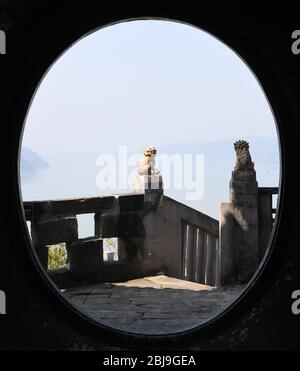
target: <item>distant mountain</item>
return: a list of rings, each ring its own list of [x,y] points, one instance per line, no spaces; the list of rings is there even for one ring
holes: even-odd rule
[[[235,163],[235,153],[233,144],[236,139],[227,139],[208,143],[181,143],[169,145],[158,146],[158,153],[170,153],[191,154],[200,153],[206,156],[209,162],[214,162],[216,161],[221,163],[228,162]],[[251,154],[255,163],[264,162],[278,162],[278,142],[276,138],[258,137],[250,137],[248,138],[240,138],[245,139],[249,142]]]
[[[33,175],[41,171],[45,171],[45,170],[49,169],[49,165],[42,157],[32,150],[28,148],[24,147],[22,147],[21,154],[21,163],[20,165],[21,173],[25,175]]]
[[[170,180],[171,187],[165,189],[165,194],[185,204],[213,217],[218,218],[220,203],[229,201],[229,183],[236,159],[233,143],[238,139],[244,139],[250,142],[250,151],[256,170],[259,187],[278,187],[280,170],[278,143],[276,138],[252,137],[243,137],[207,143],[180,143],[169,145],[157,145],[158,154],[177,154],[181,156],[185,154],[204,154],[204,173],[199,172],[199,182],[204,191],[202,197],[195,200],[187,198],[187,193],[194,192],[195,188],[189,189],[185,182],[181,188],[174,185],[175,173],[174,165],[170,170],[169,174],[161,168],[164,184],[167,185],[167,180]],[[101,154],[101,145],[98,154],[84,153],[57,153],[44,157],[50,165],[50,169],[46,177],[37,177],[36,182],[28,182],[29,185],[24,193],[26,199],[46,199],[68,197],[77,197],[131,192],[132,188],[129,184],[127,189],[119,189],[116,183],[116,188],[108,189],[98,188],[96,179],[102,167],[96,164],[97,156]],[[32,168],[45,168],[45,161],[37,160],[35,156],[41,157],[34,153],[34,160],[30,156],[33,152],[23,148],[22,155],[22,167],[24,171],[26,165],[29,172]],[[134,148],[128,148],[128,156],[136,152],[142,156],[143,148],[150,144],[145,141],[138,150]],[[196,181],[195,174],[197,169],[193,160],[192,170],[187,177],[181,178],[185,180],[191,178],[192,184]],[[132,161],[128,167],[128,174],[137,167],[137,159],[136,164]],[[124,166],[122,160],[119,164],[118,153],[114,152],[118,171],[118,165]]]

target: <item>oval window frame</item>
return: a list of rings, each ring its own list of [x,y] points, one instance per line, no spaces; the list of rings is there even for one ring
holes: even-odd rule
[[[14,180],[15,202],[13,207],[19,218],[17,224],[21,231],[19,241],[22,241],[25,248],[21,255],[29,264],[27,269],[23,270],[29,280],[33,282],[29,277],[34,276],[41,281],[33,283],[40,297],[68,322],[86,334],[91,335],[111,338],[133,344],[137,341],[141,344],[146,342],[165,343],[178,343],[194,336],[201,336],[205,335],[209,337],[219,332],[218,330],[221,320],[224,328],[226,328],[235,321],[236,316],[240,317],[256,303],[272,282],[272,277],[275,269],[279,267],[280,263],[281,250],[277,245],[284,239],[279,236],[279,225],[282,225],[282,214],[288,212],[284,205],[282,193],[286,185],[285,153],[283,149],[283,137],[281,129],[281,114],[276,107],[282,107],[282,102],[278,102],[282,95],[273,89],[274,83],[274,76],[266,63],[260,51],[251,45],[252,51],[246,50],[250,45],[242,35],[238,35],[238,41],[233,41],[237,38],[228,32],[225,36],[224,31],[212,26],[192,22],[180,17],[172,18],[153,16],[144,18],[136,15],[132,17],[123,17],[107,20],[99,26],[99,20],[83,19],[80,27],[76,29],[76,23],[70,25],[67,33],[58,33],[57,38],[52,39],[49,45],[51,46],[44,55],[40,64],[29,66],[35,77],[30,85],[28,81],[23,92],[24,96],[19,95],[22,102],[18,118],[22,129],[25,125],[26,116],[35,93],[48,70],[57,59],[76,42],[82,38],[104,27],[118,23],[138,19],[155,19],[173,21],[187,24],[209,33],[234,51],[244,62],[253,73],[265,94],[272,110],[277,127],[280,153],[281,169],[278,210],[268,249],[268,253],[259,269],[240,297],[228,307],[219,315],[207,322],[191,329],[172,334],[158,335],[137,334],[114,329],[99,323],[86,316],[71,305],[55,288],[38,262],[31,245],[25,221],[20,191],[19,168],[19,154],[16,160],[14,171]],[[18,135],[18,154],[20,147],[22,130]],[[60,43],[54,43],[60,39]]]

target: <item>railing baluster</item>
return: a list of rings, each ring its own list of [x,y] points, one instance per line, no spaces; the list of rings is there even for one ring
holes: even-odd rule
[[[194,239],[195,235],[194,230],[195,229],[194,226],[190,225],[188,227],[188,234],[187,253],[187,279],[191,281],[193,281],[194,275],[194,268],[195,264],[194,253]]]
[[[194,281],[197,282],[198,282],[199,278],[199,228],[195,228],[195,232],[194,247],[195,251],[194,256],[195,256],[195,260],[194,267],[195,265],[194,277]]]
[[[208,247],[208,235],[206,231],[204,231],[203,242],[203,257],[202,266],[203,278],[202,283],[205,284],[206,284],[206,277],[207,263]]]
[[[205,273],[203,261],[204,261],[204,251],[205,247],[204,240],[205,234],[203,230],[199,228],[197,228],[197,239],[196,268],[196,282],[200,283],[204,283],[205,277]]]
[[[185,279],[187,278],[187,250],[188,232],[188,224],[184,222],[182,222],[182,278]]]
[[[214,285],[215,281],[214,278],[215,258],[215,236],[214,238],[211,234],[207,234],[207,250],[206,265],[205,284],[212,285]]]

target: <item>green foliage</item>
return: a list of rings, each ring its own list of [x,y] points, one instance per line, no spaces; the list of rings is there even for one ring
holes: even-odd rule
[[[117,238],[105,238],[104,241],[104,245],[110,253],[111,252],[117,252]]]
[[[59,269],[65,267],[67,258],[67,253],[65,243],[60,243],[60,244],[48,246],[48,269],[50,270]]]

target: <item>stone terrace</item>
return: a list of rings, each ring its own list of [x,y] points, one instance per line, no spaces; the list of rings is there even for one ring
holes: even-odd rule
[[[177,332],[199,325],[218,314],[233,302],[240,294],[243,288],[242,286],[232,286],[222,289],[164,276],[154,276],[137,279],[122,283],[105,283],[79,287],[71,289],[62,290],[65,297],[81,310],[97,321],[115,328],[131,332],[140,333],[157,334]]]

